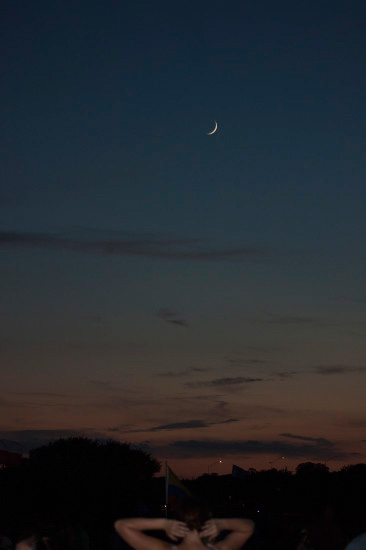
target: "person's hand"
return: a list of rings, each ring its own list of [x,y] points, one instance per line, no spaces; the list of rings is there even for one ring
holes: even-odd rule
[[[217,523],[214,519],[213,519],[206,521],[201,531],[200,532],[200,537],[203,538],[207,538],[210,542],[214,539],[219,535],[220,531],[219,527]]]
[[[189,530],[187,526],[184,522],[177,521],[175,520],[167,520],[167,525],[165,531],[168,537],[176,542],[178,538],[182,538],[186,535]]]

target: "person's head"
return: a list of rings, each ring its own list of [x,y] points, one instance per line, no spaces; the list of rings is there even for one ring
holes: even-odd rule
[[[184,522],[191,531],[195,530],[200,531],[203,527],[206,521],[212,518],[212,513],[207,503],[204,501],[195,497],[187,497],[181,501],[176,510],[176,518],[180,521]]]
[[[16,544],[15,550],[48,550],[49,546],[45,537],[39,537],[35,535],[32,535],[31,537],[24,539],[20,541]]]

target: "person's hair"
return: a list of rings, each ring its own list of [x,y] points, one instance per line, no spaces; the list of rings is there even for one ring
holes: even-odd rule
[[[49,550],[50,547],[48,543],[48,538],[46,537],[42,537],[37,535],[33,535],[28,538],[22,540],[28,545],[31,550]]]
[[[206,521],[212,518],[212,513],[210,508],[208,504],[204,501],[195,497],[187,497],[181,501],[177,507],[176,512],[176,518],[186,524],[190,530],[195,530],[200,531],[203,527]]]

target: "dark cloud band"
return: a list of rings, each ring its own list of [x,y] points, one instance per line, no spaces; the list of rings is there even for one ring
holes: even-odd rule
[[[253,259],[264,257],[268,255],[268,249],[254,246],[220,249],[208,249],[202,246],[199,240],[166,239],[155,235],[132,236],[128,234],[125,238],[113,239],[87,240],[66,238],[59,235],[49,234],[14,232],[0,232],[0,247],[19,248],[37,248],[55,250],[67,250],[75,252],[86,252],[104,255],[135,256],[172,260],[215,261]]]

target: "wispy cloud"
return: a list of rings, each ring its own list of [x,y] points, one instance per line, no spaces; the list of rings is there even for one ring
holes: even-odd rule
[[[288,433],[281,433],[280,436],[283,437],[304,441],[309,441],[314,442],[320,445],[331,446],[332,446],[332,443],[328,440],[324,438],[316,438]]]
[[[366,374],[366,366],[357,366],[335,365],[329,365],[327,366],[318,366],[313,369],[313,372],[320,375],[329,375],[350,374]]]
[[[364,366],[331,365],[324,365],[310,368],[305,370],[299,371],[287,370],[289,371],[275,371],[271,373],[271,376],[282,379],[286,379],[301,375],[307,374],[311,373],[312,374],[324,376],[356,374],[366,374],[366,367]]]
[[[184,385],[190,388],[213,387],[222,387],[235,386],[257,382],[262,382],[263,380],[262,378],[240,377],[225,377],[227,378],[222,378],[206,381],[188,382]]]
[[[158,317],[169,323],[179,326],[186,327],[188,327],[188,323],[182,316],[179,312],[166,308],[162,309],[160,309],[158,313]]]
[[[110,256],[136,256],[172,260],[213,261],[238,260],[252,260],[268,256],[270,251],[263,247],[252,246],[225,248],[208,248],[197,239],[165,238],[159,235],[152,234],[148,235],[132,234],[128,233],[122,238],[104,238],[96,239],[94,234],[92,239],[82,238],[70,238],[57,234],[2,231],[0,235],[0,247],[17,248],[36,248],[54,250],[68,250],[74,252],[86,252]]]
[[[143,432],[148,432],[167,431],[188,429],[207,428],[216,425],[233,423],[234,422],[238,422],[238,418],[230,418],[224,420],[218,421],[192,420],[185,421],[166,424],[143,429],[134,430],[130,430],[130,433]]]
[[[115,433],[120,433],[125,431],[130,430],[133,425],[131,424],[126,424],[116,427],[110,427],[105,431]]]

